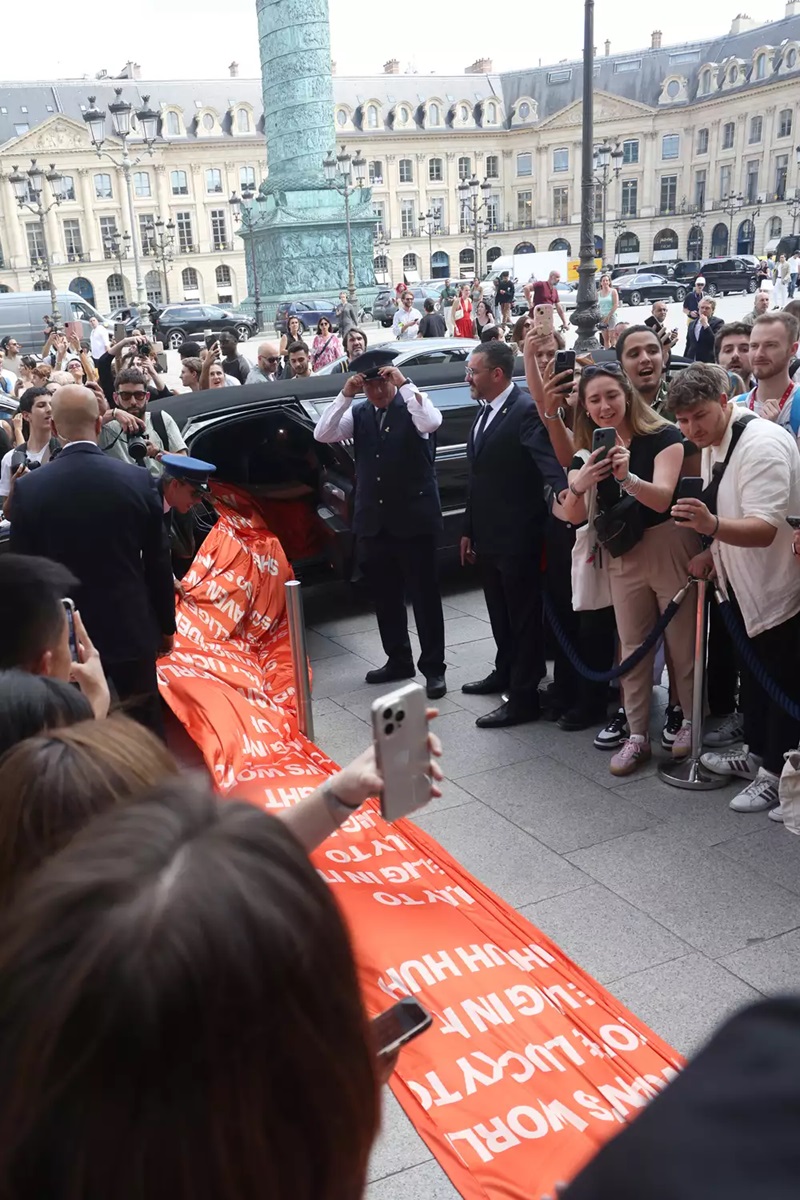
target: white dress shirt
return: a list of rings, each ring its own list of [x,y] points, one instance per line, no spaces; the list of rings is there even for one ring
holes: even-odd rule
[[[340,392],[332,404],[328,406],[315,427],[314,437],[319,443],[334,443],[352,439],[354,426],[352,410],[353,399]],[[405,404],[417,431],[421,437],[427,439],[430,433],[439,428],[442,422],[442,414],[434,405],[426,393],[421,392],[410,382],[406,382],[398,391]]]
[[[485,424],[483,422],[480,437],[484,436],[489,426],[505,403],[510,395],[515,385],[513,381],[504,391],[493,400],[487,403],[490,410],[486,417]]]
[[[392,331],[396,340],[410,340],[418,337],[419,329],[419,324],[422,318],[421,313],[413,307],[407,311],[401,307],[394,315],[392,326]]]

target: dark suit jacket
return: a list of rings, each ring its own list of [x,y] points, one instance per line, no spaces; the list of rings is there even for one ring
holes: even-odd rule
[[[710,363],[715,363],[715,339],[718,332],[724,323],[723,319],[714,315],[709,320],[708,327],[702,327],[697,319],[688,327],[685,352],[685,357],[691,361]]]
[[[541,424],[531,397],[515,384],[509,396],[475,447],[475,427],[480,418],[479,414],[470,433],[468,445],[469,479],[464,532],[472,541],[478,553],[501,555],[536,553],[542,541],[547,512],[544,496],[544,478],[537,460],[542,451]]]
[[[65,565],[81,582],[75,602],[105,665],[154,657],[163,634],[175,633],[175,598],[162,506],[156,485],[148,471],[113,459],[88,442],[66,446],[56,460],[19,481],[15,489],[10,544],[12,551],[46,556]]]

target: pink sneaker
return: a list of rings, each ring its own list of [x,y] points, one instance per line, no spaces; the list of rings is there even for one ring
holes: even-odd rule
[[[692,722],[685,719],[677,733],[672,746],[672,754],[675,759],[683,759],[689,756],[691,752],[692,734]]]
[[[619,751],[612,758],[610,764],[610,772],[616,776],[626,776],[636,771],[638,767],[649,760],[651,756],[651,749],[648,737],[641,735],[631,735],[623,744]]]

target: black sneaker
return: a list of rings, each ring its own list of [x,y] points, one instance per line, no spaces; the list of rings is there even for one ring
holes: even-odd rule
[[[665,711],[665,720],[662,732],[661,744],[663,749],[667,750],[671,750],[678,733],[682,726],[684,718],[682,708],[678,705],[668,705]]]
[[[620,708],[604,728],[599,731],[594,740],[594,747],[603,750],[610,750],[619,748],[629,735],[629,727],[624,709]]]

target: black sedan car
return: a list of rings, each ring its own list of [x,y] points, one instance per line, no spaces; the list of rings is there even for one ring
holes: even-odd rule
[[[244,341],[254,336],[257,329],[255,321],[244,314],[238,314],[219,306],[185,302],[167,305],[159,311],[153,323],[155,336],[164,343],[165,348],[176,350],[186,341],[202,340],[204,332],[221,333],[227,331],[233,332],[239,341]]]
[[[660,299],[672,302],[683,302],[688,289],[683,283],[650,273],[637,273],[621,276],[613,280],[613,285],[618,291],[620,304],[636,306],[648,304]]]

